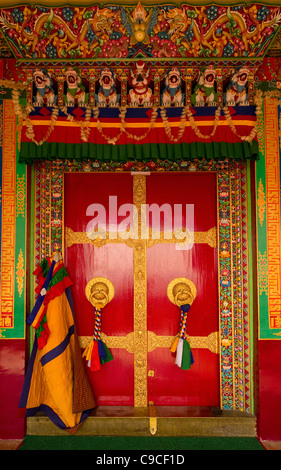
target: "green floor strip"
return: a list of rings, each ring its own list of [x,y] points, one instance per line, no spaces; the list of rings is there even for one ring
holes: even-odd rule
[[[265,450],[257,438],[228,437],[209,437],[204,438],[194,437],[118,437],[74,436],[69,435],[65,436],[26,436],[19,450],[94,450],[98,451],[103,450],[123,451],[124,450],[139,450],[143,451],[148,450],[173,451],[184,450]]]

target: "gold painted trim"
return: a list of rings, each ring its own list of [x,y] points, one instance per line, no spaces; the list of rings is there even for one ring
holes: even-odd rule
[[[71,5],[77,6],[78,2],[74,1],[67,2],[64,0],[40,0],[39,5],[48,7],[52,6],[55,7],[65,6],[66,4]],[[20,4],[19,0],[2,0],[1,5],[2,8],[14,6],[18,6]],[[151,0],[142,0],[141,3],[142,5],[151,7],[151,6],[167,4],[167,0],[158,0],[157,3],[151,2]],[[219,5],[226,6],[237,5],[237,0],[228,0],[226,3],[221,1],[215,3]],[[209,3],[205,0],[197,0],[193,3],[197,6],[205,6]],[[276,0],[264,0],[262,3],[266,5],[271,5],[276,6]],[[121,4],[131,6],[137,3],[130,0],[123,0]],[[85,6],[93,6],[93,0],[83,0],[82,5]],[[108,5],[108,0],[101,0],[97,3],[100,5]],[[175,2],[176,6],[180,3]]]
[[[268,328],[271,333],[280,333],[274,330],[280,329],[281,313],[281,294],[280,271],[281,243],[280,214],[281,214],[280,195],[280,172],[279,151],[280,149],[278,139],[278,108],[276,99],[265,100],[265,115],[267,132],[265,134],[265,173],[266,199],[267,203],[266,210],[267,236],[268,277]]]
[[[157,432],[157,419],[156,408],[154,404],[154,402],[150,401],[149,404],[149,420],[150,434],[155,435]]]
[[[180,246],[184,246],[191,243],[198,244],[207,244],[213,248],[217,248],[217,230],[215,226],[204,232],[195,232],[187,234],[186,240],[180,241],[174,233],[172,233],[172,237],[168,239],[167,233],[162,231],[157,234],[158,238],[156,237],[156,233],[151,228],[149,231],[149,238],[142,240],[146,245],[146,248],[150,248],[156,244],[163,243],[167,244],[170,243]],[[101,247],[109,243],[124,243],[130,247],[134,247],[134,243],[140,240],[137,239],[126,238],[118,233],[116,234],[116,238],[111,239],[107,231],[104,238],[100,238],[90,239],[86,232],[74,232],[71,228],[67,227],[65,229],[65,248],[68,248],[75,244],[91,244],[97,247]],[[183,233],[184,229],[182,229]]]
[[[181,242],[174,232],[172,233],[172,237],[169,239],[166,232],[160,231],[158,239],[156,236],[156,232],[150,229],[149,233],[149,237],[147,241],[147,247],[149,248],[159,243],[170,243],[175,244],[179,246],[183,246],[194,243],[195,244],[208,244],[211,248],[216,248],[217,244],[217,230],[215,226],[204,232],[186,232],[185,229],[180,229],[179,233],[186,233],[186,239]]]
[[[261,228],[263,225],[264,219],[266,211],[266,198],[264,186],[261,177],[258,184],[258,196],[257,201],[258,217]]]
[[[134,349],[134,407],[147,407],[148,394],[147,389],[147,299],[147,267],[146,240],[136,239],[133,244],[134,283]],[[138,212],[138,233],[140,236],[141,230],[141,222],[142,216],[141,211],[142,205],[146,203],[146,176],[142,174],[133,175],[133,202]]]
[[[14,328],[15,289],[14,280],[14,276],[16,260],[15,253],[16,217],[16,207],[15,203],[16,187],[16,162],[15,158],[16,152],[16,131],[13,104],[10,100],[3,101],[3,123],[5,123],[3,127],[3,161],[2,166],[3,170],[2,195],[0,191],[0,202],[2,205],[2,232],[1,245],[2,257],[0,267],[0,328],[5,330],[0,330],[0,336],[4,338],[3,332],[7,329]]]
[[[191,348],[196,349],[208,349],[215,354],[219,354],[219,335],[218,331],[210,333],[207,337],[201,336],[190,336],[186,334],[185,336],[190,345]],[[155,349],[160,347],[165,348],[170,348],[174,341],[175,337],[173,336],[158,336],[154,333],[148,330],[148,352],[152,352]]]
[[[134,353],[134,332],[132,332],[124,336],[107,336],[106,334],[102,333],[101,334],[101,340],[105,342],[107,346],[111,349],[118,348],[127,350],[127,352],[132,353]],[[92,340],[92,336],[79,336],[78,339],[79,344],[80,348],[85,348],[89,345]]]
[[[193,336],[185,335],[192,349],[209,349],[212,353],[219,354],[219,332],[215,331],[206,336]],[[134,331],[124,336],[108,336],[101,332],[101,338],[107,345],[111,349],[117,348],[124,349],[132,355],[135,351]],[[147,352],[151,352],[158,348],[170,348],[175,338],[174,336],[157,336],[154,332],[148,331],[147,334]],[[85,349],[92,340],[92,336],[79,336],[78,338],[80,347]]]
[[[110,239],[108,231],[105,238],[100,238],[90,239],[86,232],[74,232],[71,228],[67,227],[65,229],[65,248],[68,248],[75,244],[91,244],[97,247],[101,247],[108,243],[124,243],[131,247],[133,247],[134,240],[130,238],[126,239],[122,238],[118,233],[115,238]]]

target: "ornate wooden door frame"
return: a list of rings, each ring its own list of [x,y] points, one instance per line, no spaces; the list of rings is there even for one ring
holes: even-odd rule
[[[250,340],[249,283],[248,224],[247,175],[247,164],[243,162],[231,162],[226,160],[221,162],[212,161],[171,163],[165,162],[153,166],[153,171],[215,171],[217,175],[217,210],[218,216],[217,237],[218,259],[219,309],[219,338],[212,338],[218,348],[220,356],[220,392],[222,409],[237,409],[243,411],[252,412],[251,368],[250,355]],[[63,217],[64,197],[64,172],[115,171],[138,171],[142,164],[136,163],[134,168],[125,164],[100,164],[96,162],[84,162],[54,161],[34,164],[34,267],[43,257],[50,256],[53,251],[64,249],[65,238]],[[147,372],[146,361],[141,351],[158,346],[152,334],[144,335],[146,318],[145,311],[146,306],[140,300],[145,295],[146,283],[145,274],[146,252],[146,240],[135,240],[134,259],[137,265],[143,265],[144,273],[134,269],[135,287],[134,337],[126,338],[126,347],[131,348],[134,340],[135,364],[135,406],[147,406],[146,386]],[[144,175],[135,173],[134,180],[134,203],[138,207],[145,202],[145,191],[141,188]],[[210,339],[206,338],[206,345],[210,348]],[[144,171],[150,170],[149,163]],[[115,338],[111,338],[111,348]],[[162,342],[167,342],[167,338],[162,338]]]

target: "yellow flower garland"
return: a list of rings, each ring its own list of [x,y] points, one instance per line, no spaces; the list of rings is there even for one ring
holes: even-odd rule
[[[164,128],[166,133],[171,141],[175,142],[179,141],[182,137],[186,126],[186,116],[188,117],[191,127],[197,136],[202,139],[208,139],[211,137],[213,137],[216,131],[221,111],[220,107],[216,110],[215,115],[214,126],[212,132],[208,135],[202,134],[195,122],[192,112],[189,106],[184,106],[181,116],[181,120],[177,137],[174,137],[172,134],[170,124],[166,115],[166,109],[162,106],[160,113],[164,124]]]
[[[49,126],[44,138],[39,141],[36,140],[35,137],[34,131],[33,124],[31,120],[28,115],[26,118],[26,128],[27,126],[26,132],[26,136],[33,142],[37,145],[41,145],[45,142],[47,141],[54,129],[58,115],[59,115],[59,108],[55,105],[53,108]]]
[[[110,144],[115,145],[116,143],[119,139],[123,131],[124,131],[124,128],[121,124],[121,128],[119,134],[115,137],[108,137],[108,136],[104,134],[100,120],[98,119],[99,113],[99,109],[98,107],[94,107],[93,109],[94,113],[94,118],[96,119],[97,123],[97,128],[98,130],[106,141]],[[123,122],[125,117],[126,111],[126,107],[121,107],[120,110],[120,115],[121,123]]]
[[[90,107],[88,106],[86,107],[85,116],[85,121],[80,123],[81,127],[81,140],[84,140],[82,141],[87,142],[90,134],[90,127],[89,129],[90,120],[92,113],[92,111]]]
[[[257,132],[257,123],[256,123],[248,136],[242,136],[238,134],[229,112],[228,107],[224,106],[223,110],[227,121],[233,133],[239,137],[242,141],[246,141],[250,143],[252,143],[253,140]],[[262,92],[258,91],[255,96],[256,114],[257,118],[260,115],[263,101],[262,100]]]
[[[125,115],[123,119],[121,118],[122,127],[121,128],[123,127],[123,130],[129,138],[133,139],[137,141],[143,140],[148,134],[154,126],[158,113],[157,112],[158,108],[153,106],[152,111],[150,123],[148,129],[145,133],[140,136],[137,136],[128,132],[125,127],[126,127],[126,123],[124,119],[125,117]]]
[[[166,109],[162,106],[160,109],[160,113],[163,121],[165,131],[171,141],[176,142],[180,140],[181,139],[185,129],[186,125],[186,117],[187,107],[183,108],[181,116],[179,129],[177,138],[172,135],[170,124],[167,117],[166,113]]]

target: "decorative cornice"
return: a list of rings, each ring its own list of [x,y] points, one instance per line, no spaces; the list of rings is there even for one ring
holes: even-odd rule
[[[59,2],[49,2],[49,7],[24,5],[0,8],[0,21],[2,33],[14,57],[23,60],[63,61],[72,60],[81,61],[90,60],[155,59],[168,61],[194,59],[198,60],[219,59],[247,60],[264,57],[276,35],[280,26],[281,16],[281,6],[258,4],[223,5],[217,4],[191,5],[183,3],[179,6],[159,3],[150,6],[146,2],[130,5],[126,3],[105,5],[93,4],[86,6],[59,6]]]

